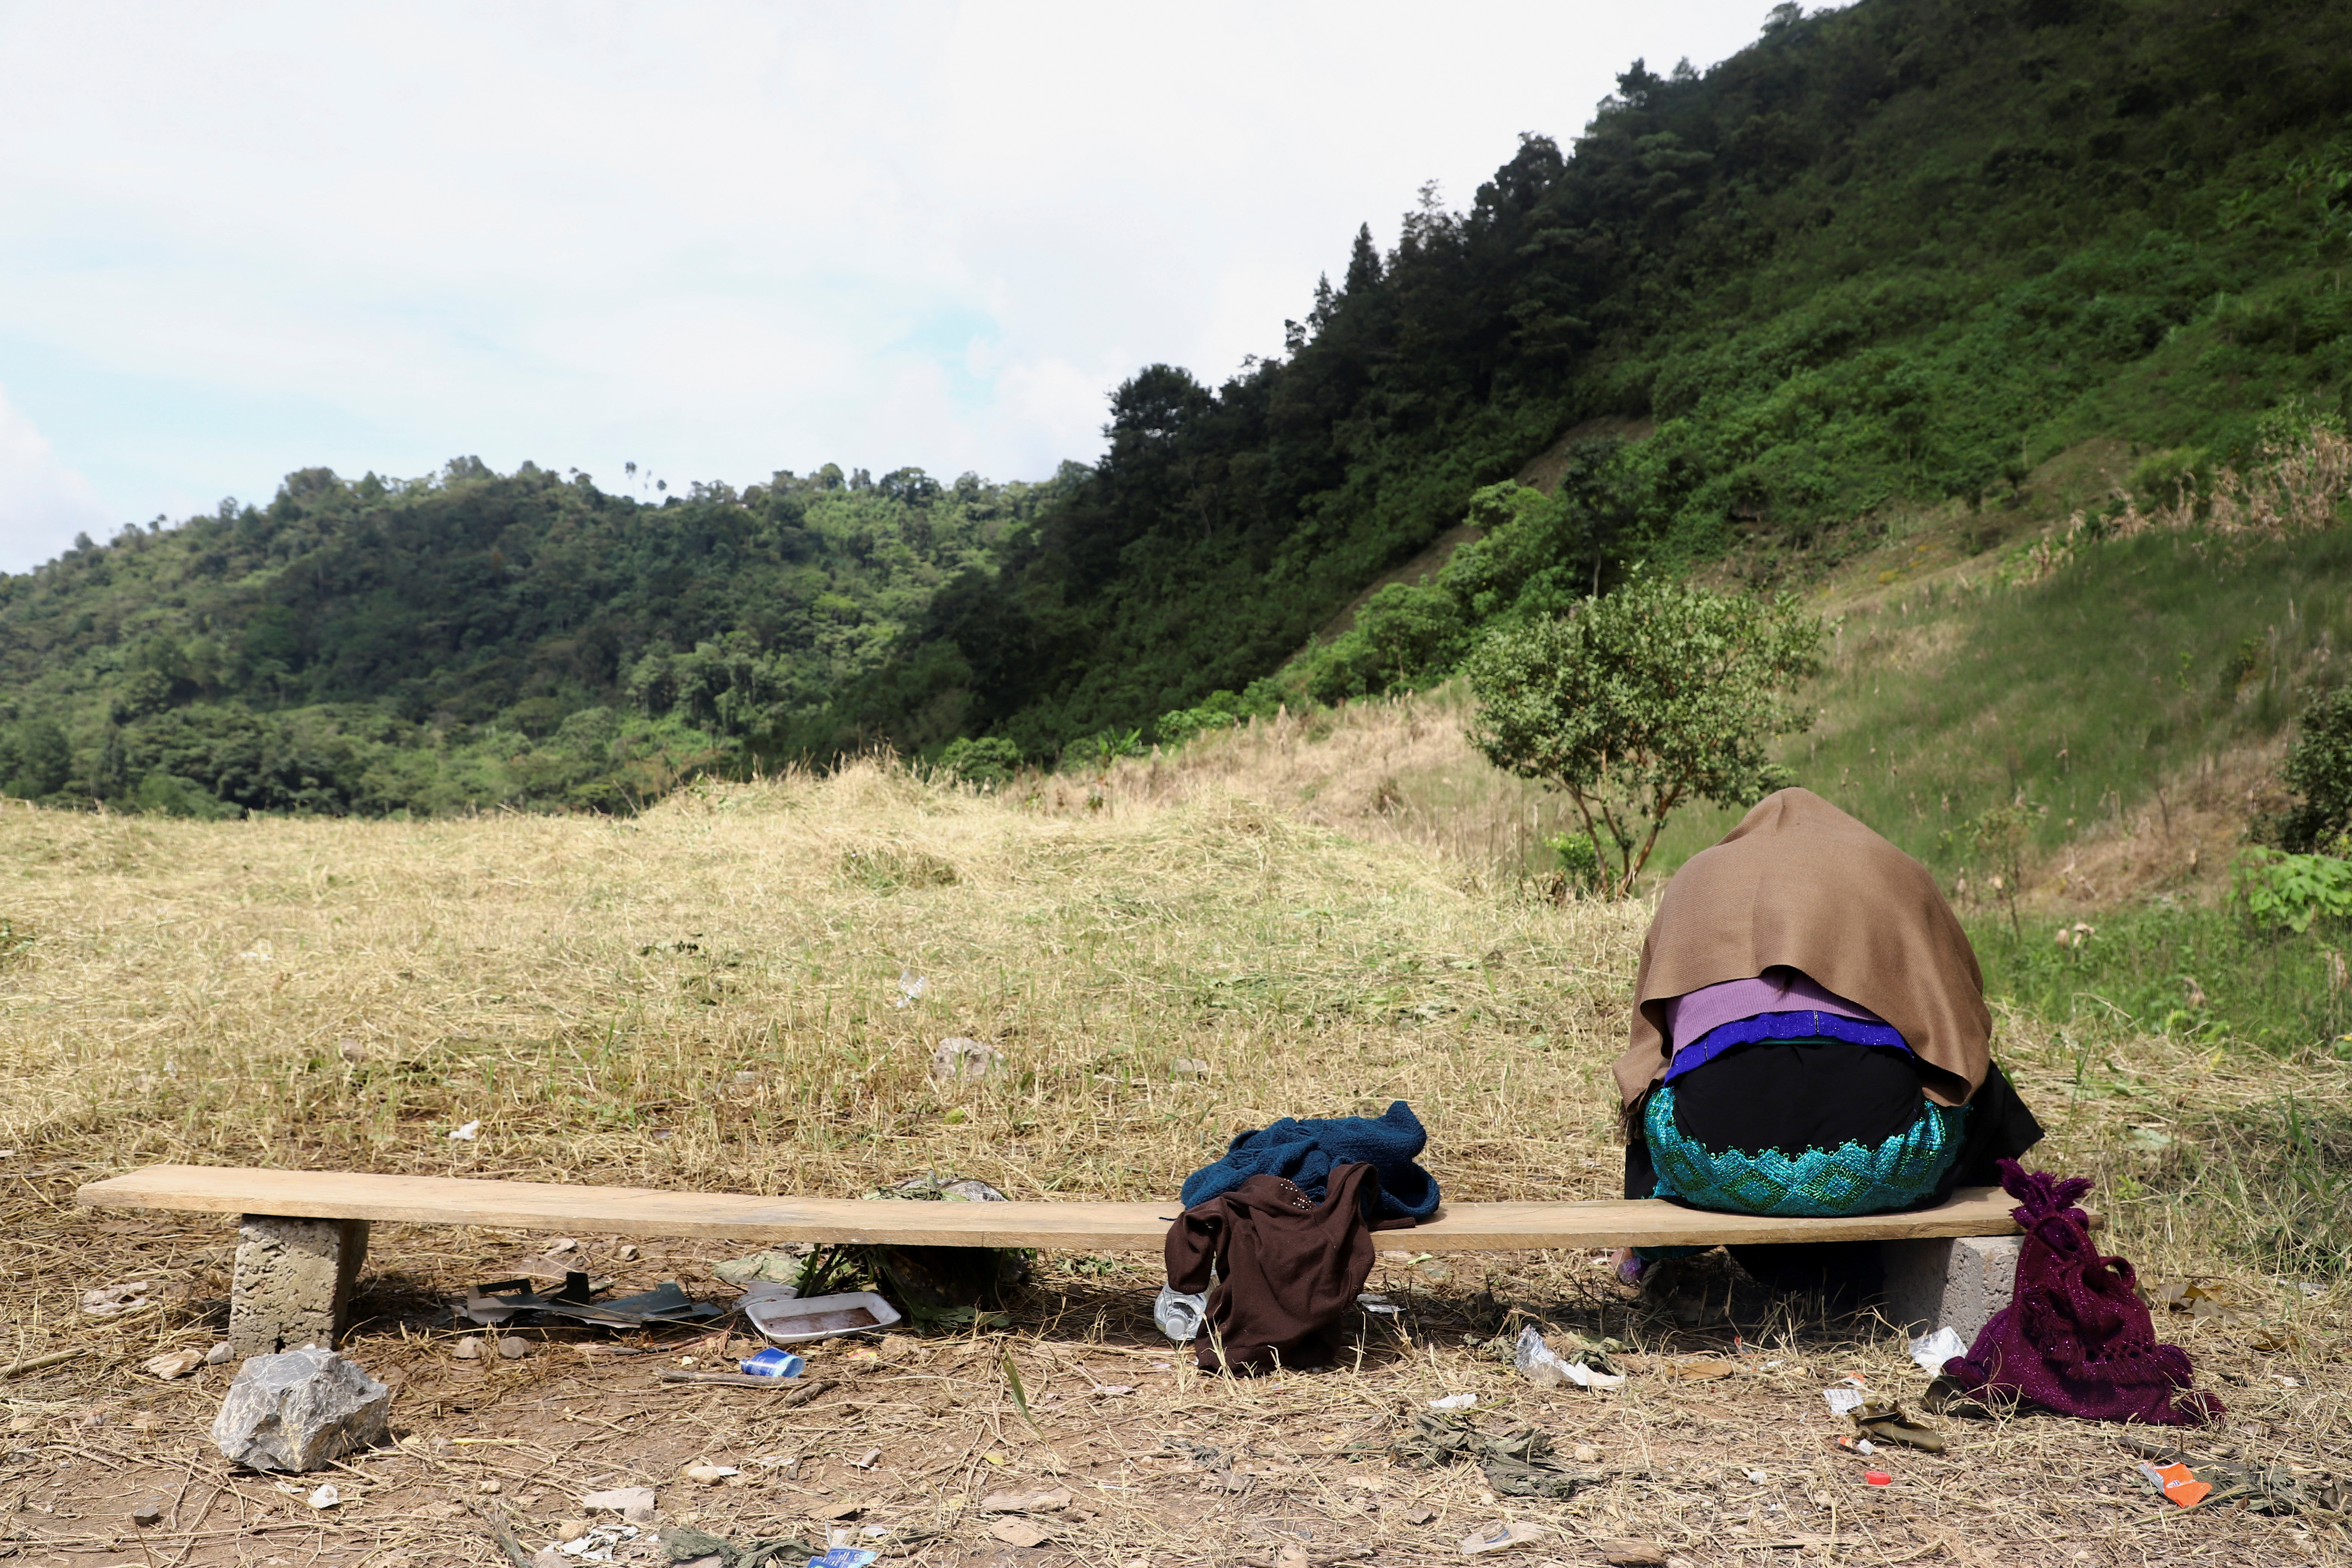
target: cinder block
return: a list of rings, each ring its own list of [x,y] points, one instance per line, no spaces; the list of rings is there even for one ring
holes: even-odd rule
[[[1948,1326],[1971,1343],[1988,1321],[2011,1300],[2022,1237],[2010,1236],[1888,1241],[1882,1244],[1885,1275],[1886,1317],[1916,1334]]]
[[[333,1349],[342,1329],[369,1238],[368,1222],[247,1215],[241,1218],[232,1290],[228,1341],[235,1353],[243,1356],[271,1354],[310,1344]]]

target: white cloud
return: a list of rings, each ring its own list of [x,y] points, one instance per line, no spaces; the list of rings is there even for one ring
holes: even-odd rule
[[[0,571],[21,572],[56,556],[72,546],[76,533],[105,534],[105,510],[88,480],[58,461],[48,443],[0,389]]]
[[[614,474],[627,458],[673,476],[744,480],[825,462],[1042,478],[1060,458],[1095,455],[1107,392],[1141,363],[1166,359],[1217,381],[1304,311],[1318,272],[1340,270],[1358,222],[1386,242],[1424,178],[1462,205],[1529,129],[1571,139],[1631,58],[1717,59],[1754,36],[1763,0],[1492,0],[1453,6],[1200,0],[1188,7],[898,0],[852,6],[723,0],[418,0],[393,8],[257,0],[230,8],[15,0],[0,6],[0,375],[40,403],[45,430],[118,516],[147,516],[177,494],[267,496],[280,473],[307,464],[416,475],[460,451]]]

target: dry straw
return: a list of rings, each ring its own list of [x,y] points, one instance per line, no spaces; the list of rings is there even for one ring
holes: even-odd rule
[[[883,764],[683,792],[637,820],[509,816],[429,823],[289,820],[211,825],[18,809],[0,813],[1,915],[32,938],[0,967],[0,1139],[19,1172],[0,1244],[19,1355],[168,1331],[74,1324],[69,1291],[109,1269],[86,1220],[62,1207],[75,1180],[157,1160],[236,1162],[850,1195],[929,1170],[985,1178],[1016,1196],[1165,1197],[1238,1128],[1411,1101],[1433,1131],[1430,1163],[1455,1197],[1576,1198],[1613,1194],[1620,1163],[1604,1066],[1620,1047],[1643,907],[1549,900],[1517,869],[1551,824],[1541,801],[1471,759],[1444,703],[1393,702],[1248,728],[1165,758],[981,795]],[[1321,1475],[1349,1442],[1379,1438],[1411,1401],[1469,1386],[1664,1479],[1515,1510],[1553,1522],[1572,1556],[1588,1538],[1649,1535],[1710,1562],[1784,1539],[1868,1561],[2067,1562],[2087,1542],[2105,1560],[2270,1561],[2299,1541],[2284,1524],[2153,1533],[2110,1439],[2091,1428],[2027,1421],[1986,1430],[1894,1502],[1863,1502],[1822,1442],[1818,1382],[1851,1367],[1898,1386],[1908,1364],[1885,1333],[1777,1316],[1748,1334],[1762,1353],[1720,1386],[1638,1375],[1621,1399],[1534,1395],[1470,1348],[1521,1313],[1632,1336],[1647,1353],[1725,1347],[1724,1301],[1706,1294],[1627,1304],[1580,1255],[1384,1264],[1409,1339],[1374,1323],[1362,1362],[1328,1378],[1229,1384],[1175,1373],[1121,1405],[1087,1392],[1137,1362],[1149,1260],[1049,1263],[1006,1342],[898,1347],[881,1393],[804,1421],[705,1399],[690,1424],[636,1421],[604,1386],[597,1420],[643,1435],[607,1455],[612,1474],[786,1443],[817,1456],[885,1441],[938,1468],[906,1494],[951,1524],[995,1451],[1033,1473],[1126,1474],[1141,1489],[1069,1531],[1094,1561],[1267,1559],[1265,1508],[1356,1521],[1334,1536],[1412,1558],[1438,1549],[1404,1505],[1439,1506],[1456,1534],[1516,1505],[1481,1502],[1475,1476],[1390,1477],[1358,1497]],[[2118,1242],[2155,1278],[2206,1275],[2243,1317],[2175,1323],[2244,1416],[2240,1434],[2323,1466],[2347,1439],[2333,1282],[2312,1293],[2249,1268],[2231,1230],[2291,1215],[2294,1195],[2223,1178],[2291,1091],[2305,1117],[2347,1116],[2341,1069],[2001,1018],[2000,1049],[2053,1133],[2042,1163],[2099,1177]],[[385,1236],[378,1264],[444,1293],[512,1243],[430,1241]],[[1182,1436],[1222,1449],[1253,1491],[1163,1506],[1165,1489],[1227,1488],[1234,1473],[1142,1458]],[[1004,1068],[971,1085],[935,1081],[931,1053],[950,1035],[995,1047]],[[218,1289],[217,1238],[168,1242],[190,1288]],[[1048,1440],[1019,1423],[993,1371],[1010,1348]],[[368,1353],[437,1378],[436,1353],[387,1332]],[[577,1403],[537,1361],[488,1374]],[[2209,1192],[2168,1190],[2202,1140]],[[583,1478],[516,1451],[517,1477]]]

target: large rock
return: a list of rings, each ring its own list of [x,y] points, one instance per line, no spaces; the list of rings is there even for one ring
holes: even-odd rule
[[[387,1435],[391,1389],[334,1351],[310,1347],[247,1359],[232,1384],[210,1434],[226,1458],[257,1470],[306,1471],[383,1440]]]

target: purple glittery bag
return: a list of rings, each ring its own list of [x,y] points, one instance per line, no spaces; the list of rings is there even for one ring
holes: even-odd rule
[[[2221,1401],[2193,1390],[2190,1358],[2178,1346],[2157,1342],[2149,1310],[2137,1291],[2134,1267],[2120,1258],[2102,1257],[2093,1244],[2086,1214],[2074,1205],[2093,1186],[2089,1178],[2059,1179],[2046,1173],[2026,1173],[2014,1160],[2001,1160],[2002,1185],[2021,1205],[2011,1213],[2026,1233],[2017,1268],[2013,1302],[1991,1317],[1966,1356],[1951,1358],[1942,1370],[1961,1390],[1979,1399],[2023,1400],[2074,1417],[2162,1425],[2200,1425],[2223,1414]]]

